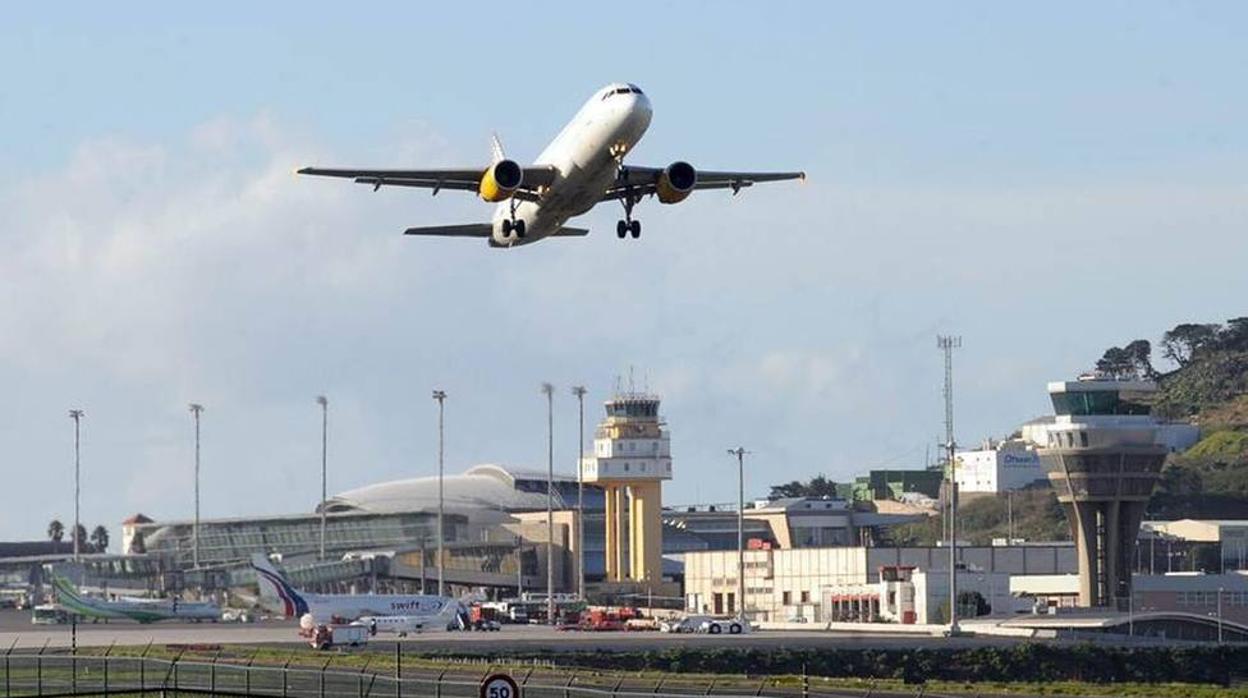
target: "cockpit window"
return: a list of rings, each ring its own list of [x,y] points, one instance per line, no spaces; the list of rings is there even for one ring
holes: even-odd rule
[[[628,93],[642,94],[641,90],[635,87],[631,87],[616,88],[605,92],[601,99],[604,100],[614,95],[621,94],[630,94]]]

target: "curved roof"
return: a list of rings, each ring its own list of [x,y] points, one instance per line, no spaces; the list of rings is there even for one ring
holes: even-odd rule
[[[546,510],[546,474],[510,469],[494,464],[476,465],[461,474],[448,474],[443,477],[444,505],[446,512],[465,514],[474,519],[489,512],[500,513],[523,511]],[[435,475],[378,483],[347,491],[330,497],[326,504],[329,512],[360,511],[374,513],[388,513],[438,510],[438,479]],[[517,488],[517,481],[523,482],[542,482],[541,488]],[[566,504],[556,488],[555,508],[564,508]],[[555,482],[576,481],[572,477],[556,474]]]

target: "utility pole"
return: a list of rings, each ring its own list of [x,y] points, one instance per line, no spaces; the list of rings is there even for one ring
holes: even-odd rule
[[[69,416],[74,422],[74,462],[75,466],[74,511],[74,526],[72,536],[74,562],[80,562],[80,549],[81,543],[79,534],[80,520],[79,516],[80,512],[80,420],[86,413],[80,409],[70,409]]]
[[[431,395],[438,404],[438,489],[437,550],[438,596],[445,596],[444,559],[444,402],[447,396],[446,392],[436,388]]]
[[[554,578],[553,569],[554,562],[553,557],[553,499],[554,495],[553,472],[553,385],[549,383],[543,383],[541,387],[542,393],[546,395],[548,406],[548,453],[547,534],[547,605],[548,623],[555,625],[555,607],[553,585]]]
[[[319,559],[323,561],[326,557],[327,493],[327,421],[328,399],[323,395],[317,395],[316,402],[322,407],[321,474],[322,496],[320,510],[320,536]]]
[[[571,393],[578,399],[579,417],[578,458],[577,465],[577,507],[576,540],[578,560],[577,564],[578,576],[577,585],[578,595],[582,603],[586,601],[584,563],[584,512],[582,468],[584,456],[584,397],[588,391],[582,386],[574,386]]]
[[[946,443],[946,469],[949,523],[947,529],[950,552],[950,595],[949,599],[950,611],[950,620],[949,635],[959,634],[957,599],[957,484],[955,468],[956,458],[956,446],[953,425],[953,410],[952,355],[954,348],[961,348],[961,337],[938,336],[938,347],[944,354],[944,388]]]
[[[1006,490],[1007,500],[1007,546],[1012,545],[1014,538],[1013,516],[1012,507],[1012,490]]]
[[[745,619],[745,599],[744,530],[743,522],[744,518],[744,473],[743,460],[745,455],[751,453],[742,447],[727,450],[728,454],[735,456],[738,463],[738,498],[737,517],[738,539],[738,559],[737,566],[738,588],[737,610],[739,619],[744,623]]]
[[[196,403],[190,403],[189,409],[193,416],[195,427],[194,465],[194,520],[192,537],[193,541],[193,567],[197,569],[200,565],[200,424],[201,414],[204,410],[203,405]]]

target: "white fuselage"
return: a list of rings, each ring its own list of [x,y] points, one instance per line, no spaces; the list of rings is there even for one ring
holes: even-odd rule
[[[590,98],[560,133],[535,160],[535,165],[551,165],[558,171],[554,181],[542,194],[539,202],[519,201],[514,202],[516,219],[525,221],[525,237],[503,234],[502,223],[511,216],[512,201],[500,203],[493,217],[492,243],[497,246],[512,246],[534,242],[551,235],[573,217],[587,212],[600,201],[617,176],[619,160],[637,144],[650,124],[652,111],[648,98],[642,93],[609,94],[601,91]]]
[[[459,605],[453,598],[429,595],[370,595],[302,594],[308,606],[308,612],[318,624],[334,621],[351,621],[364,617],[398,616],[412,619],[421,618],[427,620],[446,618],[453,619]]]

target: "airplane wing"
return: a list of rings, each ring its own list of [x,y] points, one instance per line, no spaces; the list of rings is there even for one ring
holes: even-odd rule
[[[707,171],[697,170],[694,190],[723,189],[732,189],[735,193],[742,188],[751,186],[755,183],[798,179],[805,180],[805,172],[755,172],[733,171]],[[630,189],[636,198],[656,193],[657,184],[664,168],[633,166],[625,166],[624,175],[602,196],[604,201],[623,198]]]
[[[485,223],[471,224],[407,228],[403,234],[410,235],[459,237],[486,238],[491,236],[493,228],[491,224]],[[588,229],[565,227],[561,227],[551,236],[584,236],[590,233]]]
[[[414,170],[392,169],[349,169],[307,167],[296,170],[297,174],[353,179],[357,183],[372,185],[375,190],[383,186],[402,186],[433,189],[434,194],[441,190],[477,191],[486,168],[460,169],[434,169]],[[522,168],[523,173],[522,182],[515,196],[522,200],[538,200],[538,190],[553,184],[558,172],[553,166],[531,166]]]

